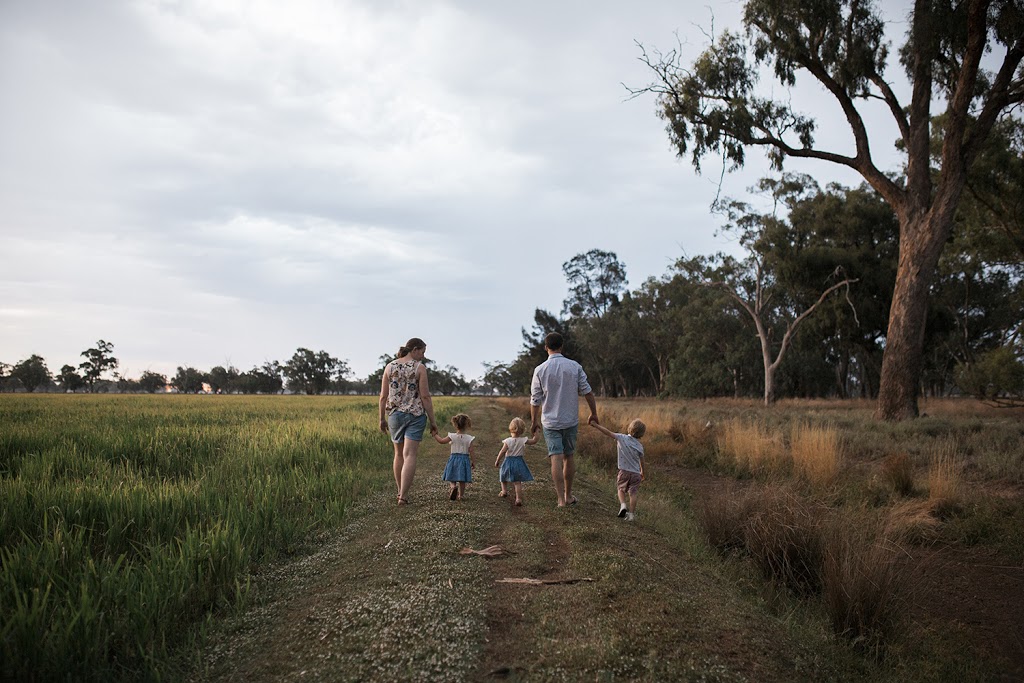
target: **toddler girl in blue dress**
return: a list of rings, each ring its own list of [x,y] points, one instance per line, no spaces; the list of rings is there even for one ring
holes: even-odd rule
[[[462,500],[466,484],[472,482],[472,470],[475,466],[474,443],[475,437],[464,432],[471,427],[471,419],[466,415],[461,413],[452,417],[451,421],[456,430],[455,434],[450,432],[444,437],[434,434],[435,440],[441,444],[451,443],[451,454],[443,474],[443,479],[451,484],[451,489],[449,495],[450,500]]]
[[[495,461],[495,467],[499,467],[500,462],[499,478],[501,483],[501,491],[498,496],[507,497],[508,493],[508,484],[512,482],[515,493],[514,506],[522,506],[522,483],[535,480],[525,461],[525,446],[536,444],[539,438],[538,433],[528,438],[522,435],[526,432],[525,420],[515,416],[509,425],[510,437],[503,440],[503,445]]]

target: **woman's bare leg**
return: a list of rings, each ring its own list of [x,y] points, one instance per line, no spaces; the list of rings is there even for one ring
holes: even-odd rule
[[[401,475],[404,463],[403,446],[403,442],[393,443],[394,449],[394,453],[393,470],[396,487],[399,496],[401,496]]]
[[[399,456],[396,447],[396,463],[395,467],[399,485],[398,498],[406,499],[408,493],[411,489],[416,469],[418,450],[420,442],[409,439],[403,441],[404,446],[402,450],[401,463],[400,469],[398,465]]]

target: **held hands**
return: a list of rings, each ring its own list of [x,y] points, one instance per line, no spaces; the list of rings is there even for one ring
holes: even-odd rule
[[[591,414],[588,420],[588,425],[592,426],[596,425],[600,425],[599,419],[598,418],[596,414]]]
[[[436,436],[439,432],[438,428],[435,422],[432,421],[430,424],[430,432],[432,436]]]

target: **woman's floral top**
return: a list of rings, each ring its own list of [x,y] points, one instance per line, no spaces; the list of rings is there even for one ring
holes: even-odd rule
[[[418,416],[424,414],[424,408],[419,395],[417,374],[421,363],[417,361],[408,362],[394,361],[389,366],[389,392],[386,406],[387,414],[399,411]]]

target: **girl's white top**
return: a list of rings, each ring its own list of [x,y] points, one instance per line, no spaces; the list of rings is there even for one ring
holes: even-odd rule
[[[470,446],[475,437],[468,434],[452,433],[448,433],[448,437],[451,438],[451,454],[468,454]]]
[[[504,439],[503,443],[507,446],[506,457],[523,457],[525,454],[525,448],[528,437],[511,437]]]

